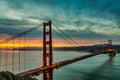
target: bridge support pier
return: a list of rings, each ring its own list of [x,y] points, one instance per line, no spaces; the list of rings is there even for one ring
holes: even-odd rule
[[[52,28],[51,23],[51,21],[50,21],[46,23],[43,23],[43,67],[50,66],[52,65],[52,33],[51,26]],[[53,80],[53,69],[48,69],[44,71],[43,72],[43,80]]]

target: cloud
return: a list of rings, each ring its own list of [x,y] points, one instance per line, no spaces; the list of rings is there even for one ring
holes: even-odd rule
[[[32,29],[29,27],[28,29],[28,27],[16,26],[18,27],[14,26],[10,27],[12,26],[1,25],[0,28],[0,34],[3,34],[11,36],[14,36],[27,30]],[[43,34],[42,28],[39,28],[30,32],[28,32],[24,35],[20,37],[26,37],[24,36],[29,37],[33,37],[31,38],[38,37],[42,37],[42,32]],[[4,37],[4,35],[1,35],[0,36],[0,37]],[[41,27],[41,26],[40,25],[40,27]]]
[[[0,19],[0,25],[13,26],[17,25],[15,26],[20,25],[30,25],[30,23],[26,21],[21,20],[17,20],[5,19]]]
[[[23,27],[26,29],[33,26],[34,25],[42,23],[44,21],[52,20],[56,25],[70,36],[73,37],[78,37],[90,39],[92,38],[94,39],[98,38],[99,39],[105,39],[110,38],[114,39],[119,40],[120,32],[120,25],[119,23],[120,19],[119,10],[120,12],[120,7],[118,3],[120,2],[120,0],[115,0],[117,1],[111,0],[91,0],[91,2],[88,0],[54,0],[50,1],[44,0],[1,0],[0,3],[0,27],[2,31],[0,32],[3,33],[9,34],[13,35],[14,33],[11,34],[11,32],[21,32]]]

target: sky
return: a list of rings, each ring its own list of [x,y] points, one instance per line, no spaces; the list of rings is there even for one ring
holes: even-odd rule
[[[120,18],[120,4],[119,6],[120,0],[0,0],[0,37],[5,38],[3,37],[8,37],[13,36],[13,35],[23,31],[26,30],[34,25],[36,25],[42,23],[42,22],[51,20],[54,23],[63,31],[72,38],[84,45],[85,44],[101,44],[106,43],[108,39],[112,39],[114,44],[120,44],[120,22],[119,24]],[[78,40],[79,38],[79,42]]]

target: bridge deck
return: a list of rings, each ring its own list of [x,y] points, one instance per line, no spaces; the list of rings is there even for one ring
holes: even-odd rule
[[[104,53],[104,51],[100,51],[102,52],[98,52],[86,55],[78,57],[71,59],[63,61],[53,64],[50,66],[43,67],[37,68],[32,70],[26,71],[22,73],[16,74],[19,75],[23,76],[28,75],[32,75],[32,76],[41,74],[44,70],[51,69],[49,68],[56,69],[62,67],[75,62],[88,58],[94,56]]]

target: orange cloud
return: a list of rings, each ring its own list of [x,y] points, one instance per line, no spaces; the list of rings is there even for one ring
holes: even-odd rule
[[[10,47],[8,48],[13,47],[42,47],[43,45],[43,39],[41,38],[25,38],[27,39],[23,38],[19,38],[21,39],[16,39],[13,41],[8,42],[4,44],[0,45],[2,47]],[[74,45],[69,43],[69,42],[64,40],[60,38],[53,38],[53,39],[52,43],[54,44],[52,44],[54,48],[55,47],[68,47],[77,46],[79,45]],[[81,39],[75,39],[75,41],[79,43],[80,46],[88,46],[93,44],[81,44],[80,42],[84,40]]]
[[[10,47],[8,48],[13,47],[43,47],[43,39],[41,38],[25,38],[23,37],[19,39],[16,39],[13,41],[8,42],[4,44],[0,45],[2,47]],[[101,43],[102,42],[106,40],[91,40],[78,38],[74,38],[74,42],[75,41],[81,46],[88,46]],[[70,47],[77,46],[79,45],[74,45],[69,43],[69,42],[64,40],[60,38],[53,38],[52,44],[53,42],[53,47]]]

